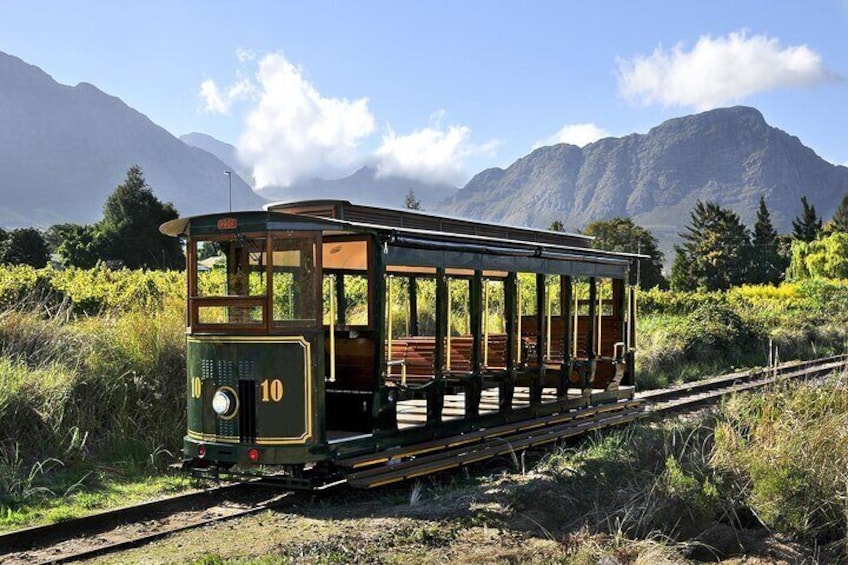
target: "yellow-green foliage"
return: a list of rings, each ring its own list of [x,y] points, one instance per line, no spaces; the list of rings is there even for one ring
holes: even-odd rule
[[[791,249],[791,261],[788,273],[791,278],[797,280],[812,277],[843,278],[848,277],[848,233],[836,232],[828,236],[809,242],[794,240]]]
[[[106,310],[117,311],[147,310],[161,307],[166,298],[184,299],[186,289],[184,273],[173,271],[118,270],[114,271],[105,268],[85,269],[70,268],[66,270],[36,269],[28,266],[0,267],[0,310],[20,307],[70,305],[76,313],[95,314]]]
[[[841,382],[825,386],[804,385],[763,394],[737,396],[724,403],[716,429],[713,465],[735,477],[738,484],[744,485],[748,503],[766,524],[780,531],[789,532],[801,538],[825,542],[844,538],[848,527],[848,393],[843,375]]]

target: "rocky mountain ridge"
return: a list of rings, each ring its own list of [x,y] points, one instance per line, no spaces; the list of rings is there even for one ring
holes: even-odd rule
[[[667,249],[688,222],[690,212],[698,199],[715,201],[736,211],[748,225],[753,225],[760,195],[764,195],[778,231],[791,231],[791,221],[800,211],[800,197],[806,195],[823,218],[830,218],[848,189],[848,168],[830,164],[801,143],[800,139],[767,124],[761,113],[754,108],[737,106],[671,119],[645,133],[602,139],[582,148],[565,144],[539,148],[504,169],[490,168],[473,177],[461,190],[438,207],[441,212],[502,223],[547,227],[554,220],[562,221],[568,230],[580,230],[590,221],[626,215],[655,233]]]
[[[222,171],[228,167],[210,153],[187,145],[120,100],[87,83],[70,86],[59,84],[39,68],[0,51],[0,198],[0,224],[6,228],[49,225],[62,222],[91,222],[99,219],[105,199],[125,177],[132,164],[140,165],[147,181],[160,200],[173,202],[182,215],[196,214],[225,209],[228,199],[228,182]],[[233,176],[233,208],[255,209],[264,202],[242,179]]]

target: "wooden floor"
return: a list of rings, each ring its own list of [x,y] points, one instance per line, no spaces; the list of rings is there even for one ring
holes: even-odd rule
[[[421,399],[399,401],[397,407],[397,415],[398,429],[406,429],[424,425],[426,421],[426,400]],[[459,393],[445,396],[442,417],[442,421],[461,420],[465,414],[465,393]],[[497,413],[499,404],[499,391],[496,387],[482,391],[479,411],[481,415]],[[516,409],[529,406],[530,391],[528,387],[516,387],[513,396],[512,408]],[[555,388],[544,388],[542,394],[542,402],[553,402],[557,400]],[[582,396],[582,391],[578,389],[568,389],[568,398],[578,398]],[[592,393],[602,393],[603,389],[593,389]],[[620,387],[624,389],[633,387]]]

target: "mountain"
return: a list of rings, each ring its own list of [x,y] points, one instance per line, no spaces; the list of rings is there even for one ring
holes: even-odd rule
[[[0,225],[9,228],[25,226],[45,226],[60,222],[91,222],[99,219],[105,199],[125,177],[129,167],[137,163],[143,170],[146,180],[160,200],[173,202],[180,214],[189,215],[225,209],[228,201],[228,180],[222,173],[227,167],[222,161],[206,151],[187,145],[117,98],[106,94],[89,84],[81,83],[73,87],[59,84],[39,68],[0,51],[0,216]],[[232,176],[233,209],[257,209],[263,202],[240,177]]]
[[[764,195],[776,228],[781,232],[790,232],[792,219],[801,212],[800,197],[806,195],[821,217],[829,219],[848,190],[848,168],[824,161],[797,138],[767,124],[759,110],[747,107],[729,107],[669,120],[643,134],[603,139],[582,148],[565,144],[539,148],[505,169],[493,168],[477,174],[451,198],[439,206],[440,212],[518,225],[545,227],[560,219],[568,230],[580,229],[593,220],[625,215],[654,232],[667,252],[690,219],[689,214],[697,200],[712,200],[737,212],[749,228],[753,226],[760,195]]]
[[[188,145],[201,149],[215,156],[226,165],[228,169],[236,173],[241,178],[253,186],[253,173],[252,168],[242,163],[238,157],[237,150],[233,145],[224,142],[204,133],[193,132],[179,137],[179,139]]]
[[[273,200],[297,200],[304,199],[337,198],[352,200],[360,204],[393,207],[403,207],[407,193],[412,190],[424,209],[431,210],[440,202],[454,195],[458,188],[445,184],[431,184],[403,177],[381,177],[373,167],[363,166],[352,174],[340,179],[328,180],[316,178],[297,183],[289,187],[268,187],[257,190],[263,197]]]

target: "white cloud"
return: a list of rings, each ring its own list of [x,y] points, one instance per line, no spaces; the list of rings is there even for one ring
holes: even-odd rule
[[[265,55],[260,61],[255,88],[258,103],[248,113],[238,147],[241,158],[253,166],[257,186],[279,185],[287,186],[304,177],[344,173],[357,159],[356,151],[360,142],[374,131],[374,119],[368,108],[368,98],[352,101],[342,98],[329,98],[322,96],[312,84],[306,80],[301,70],[290,62],[280,53]]]
[[[551,137],[536,142],[531,149],[536,149],[540,147],[564,143],[575,145],[581,147],[610,135],[607,131],[591,123],[580,123],[576,124],[567,124]]]
[[[230,108],[234,102],[250,98],[255,93],[255,88],[252,82],[246,78],[242,77],[227,89],[223,90],[217,86],[213,80],[207,80],[202,82],[200,86],[200,95],[204,102],[204,110],[211,113],[229,114]]]
[[[720,37],[702,36],[691,50],[687,52],[681,43],[667,51],[659,47],[649,56],[638,55],[630,59],[617,60],[620,93],[629,100],[649,104],[690,106],[703,110],[733,102],[755,93],[781,87],[793,87],[814,85],[833,78],[833,74],[825,68],[820,56],[806,45],[782,47],[777,39],[761,35],[749,36],[745,30]]]
[[[235,102],[248,101],[243,129],[237,144],[240,160],[252,167],[257,188],[271,185],[288,186],[304,178],[332,178],[350,174],[356,167],[373,162],[380,177],[402,175],[420,180],[458,184],[465,180],[465,160],[476,155],[491,153],[499,143],[493,140],[481,145],[470,142],[470,129],[463,125],[442,126],[446,112],[441,110],[433,114],[428,125],[407,134],[399,134],[387,125],[380,145],[374,154],[366,155],[362,148],[363,143],[372,139],[375,129],[375,119],[368,108],[369,98],[353,100],[325,97],[307,79],[301,69],[290,62],[280,52],[257,57],[249,50],[238,50],[237,56],[244,69],[256,66],[255,76],[248,78],[241,70],[237,75],[238,81],[224,89],[210,79],[199,85],[205,111],[228,114]]]
[[[389,125],[383,136],[382,143],[376,152],[378,176],[405,176],[428,182],[439,182],[457,185],[464,181],[466,176],[464,161],[471,156],[491,153],[499,143],[495,139],[479,146],[470,142],[470,130],[467,126],[459,125],[442,126],[441,122],[446,112],[442,110],[432,115],[430,126],[416,130],[406,135],[398,135]]]

